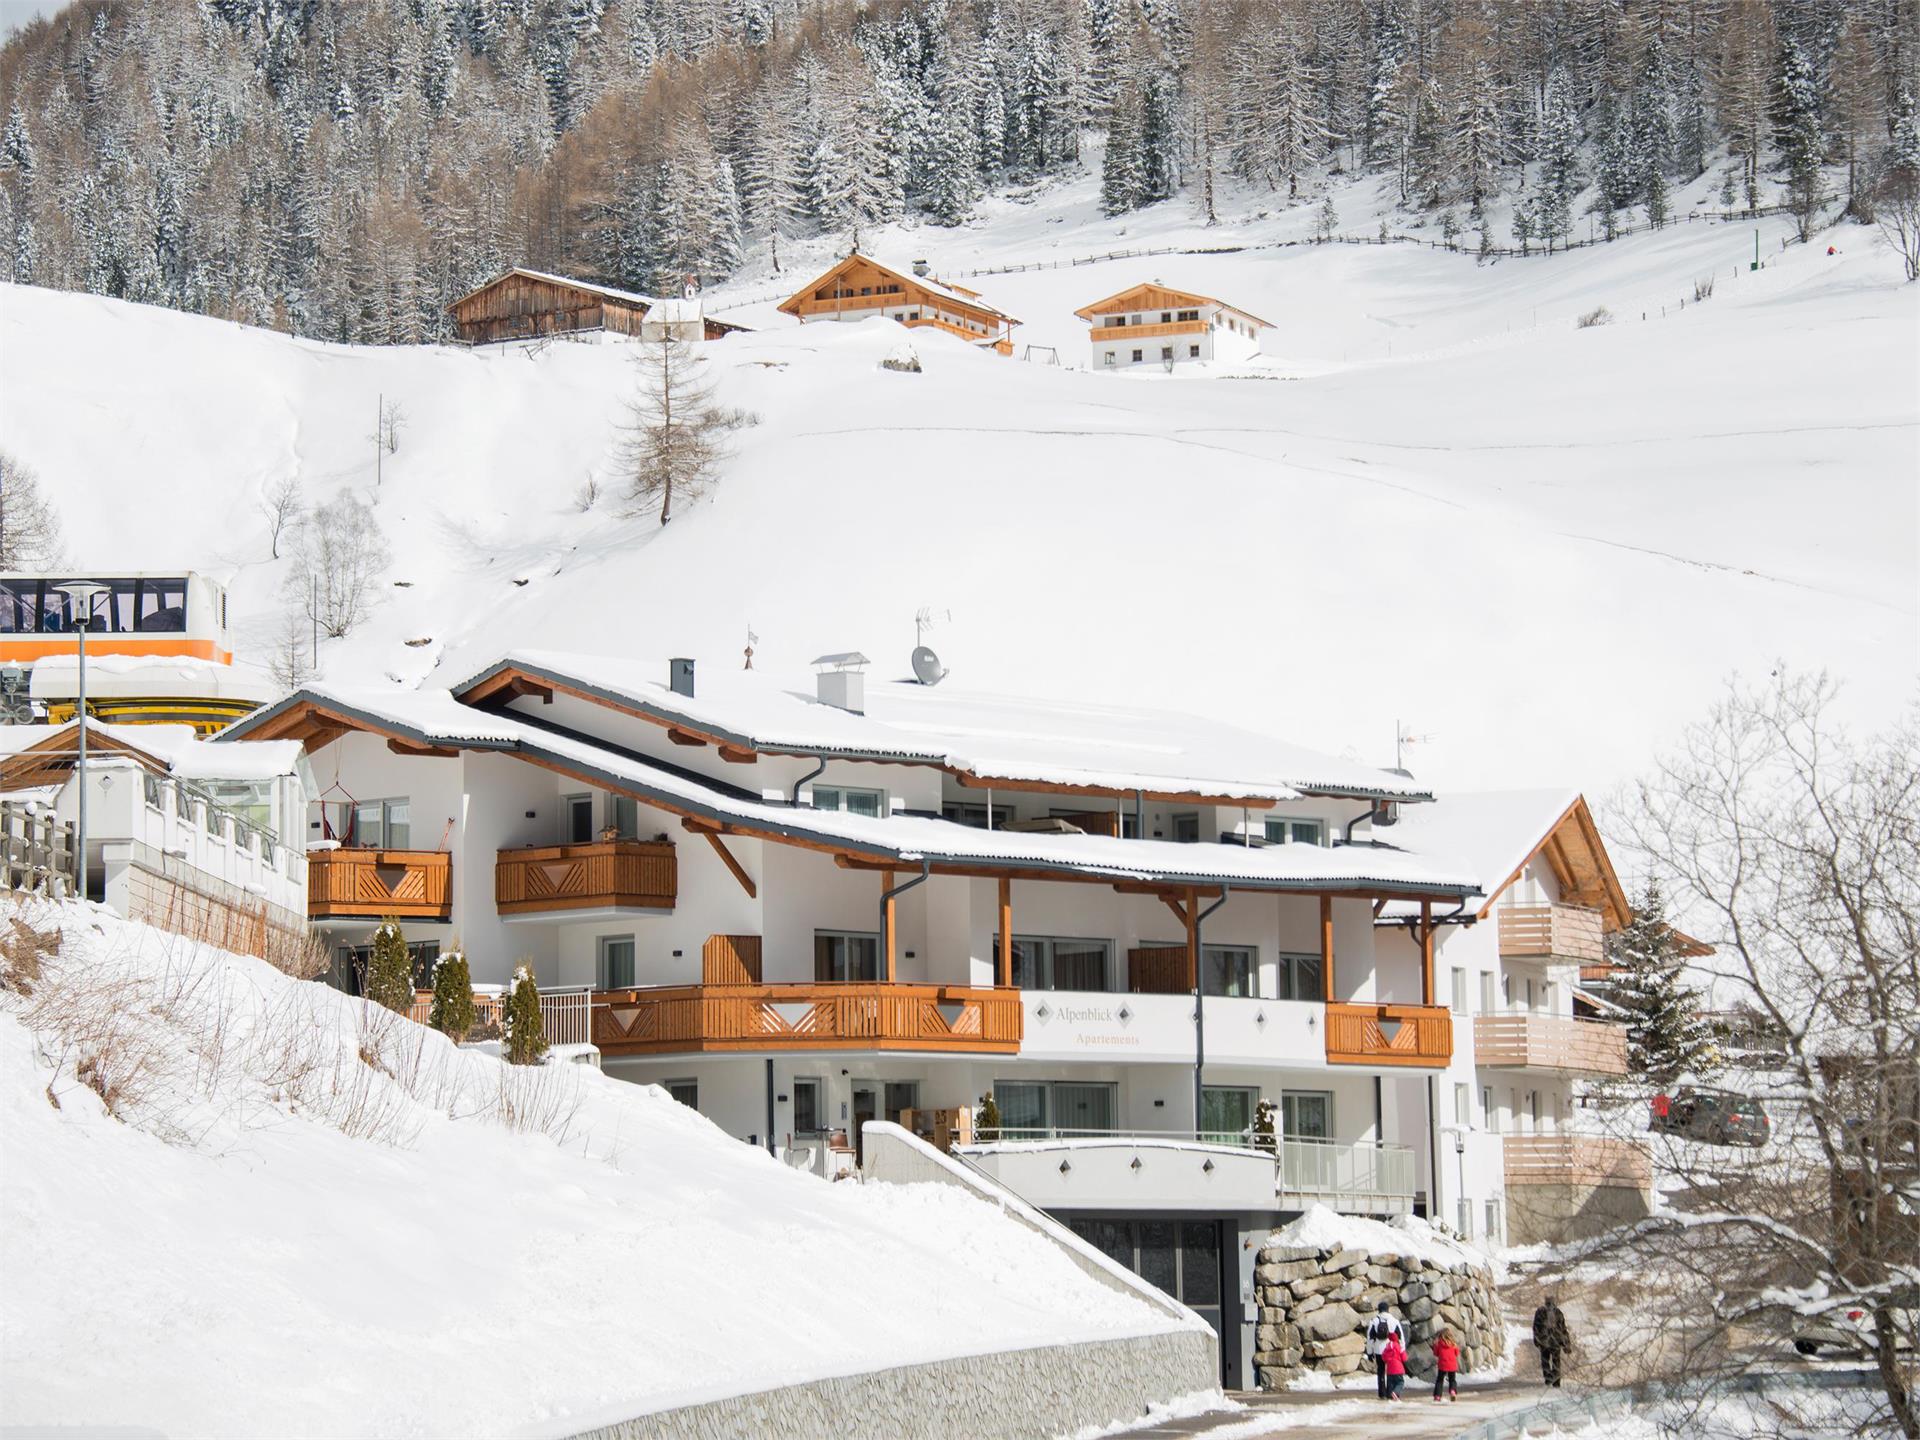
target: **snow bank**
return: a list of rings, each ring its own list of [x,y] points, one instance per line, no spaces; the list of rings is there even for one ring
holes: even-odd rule
[[[1092,1282],[1055,1247],[950,1187],[826,1184],[733,1140],[664,1094],[569,1064],[516,1070],[326,988],[290,981],[261,962],[195,946],[91,906],[38,906],[28,918],[63,937],[29,996],[0,990],[0,1264],[8,1289],[0,1330],[0,1421],[144,1427],[197,1435],[569,1433],[587,1417],[628,1414],[863,1371],[1016,1348],[1163,1333],[1177,1326],[1146,1303]],[[17,944],[14,907],[0,907],[0,952]]]
[[[1377,1254],[1390,1253],[1413,1257],[1438,1265],[1468,1265],[1481,1269],[1489,1263],[1485,1254],[1446,1235],[1419,1217],[1406,1216],[1387,1222],[1338,1213],[1317,1203],[1294,1221],[1272,1233],[1266,1243],[1279,1246],[1347,1249]]]

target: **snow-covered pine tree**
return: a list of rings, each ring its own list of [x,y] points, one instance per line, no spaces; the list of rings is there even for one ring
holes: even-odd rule
[[[1821,121],[1821,90],[1812,59],[1798,40],[1790,37],[1783,49],[1780,85],[1780,118],[1777,135],[1781,161],[1787,175],[1787,204],[1795,219],[1798,238],[1803,242],[1810,240],[1819,209],[1825,198],[1822,167],[1826,147]]]
[[[1679,941],[1666,915],[1665,899],[1656,881],[1647,882],[1628,924],[1607,937],[1607,956],[1611,969],[1602,988],[1607,998],[1628,1013],[1628,1074],[1665,1089],[1683,1076],[1704,1077],[1719,1066],[1719,1054],[1697,990],[1687,983]]]
[[[370,957],[364,980],[363,994],[366,999],[402,1015],[409,1015],[414,997],[414,990],[411,957],[398,920],[389,918],[380,922],[373,932]]]
[[[781,269],[781,242],[804,233],[803,142],[789,104],[772,97],[759,108],[752,121],[743,177],[743,208],[751,229],[767,237],[771,262],[776,273]]]
[[[1573,200],[1579,188],[1577,112],[1570,79],[1564,67],[1556,67],[1549,78],[1535,146],[1538,164],[1535,229],[1550,248],[1570,234],[1573,224]]]
[[[457,1043],[466,1038],[476,1022],[476,1009],[468,960],[456,941],[452,949],[437,958],[433,970],[433,995],[427,1023]]]
[[[1318,212],[1316,224],[1316,235],[1321,244],[1330,242],[1339,225],[1339,217],[1330,191],[1324,198]],[[1457,234],[1457,222],[1450,210],[1444,218],[1443,231],[1449,223],[1452,228],[1447,232],[1447,241],[1451,248],[1453,236]]]
[[[1142,203],[1144,184],[1140,147],[1141,99],[1138,90],[1129,79],[1122,83],[1110,106],[1102,173],[1101,202],[1103,213],[1115,217],[1136,208]]]
[[[503,1056],[509,1064],[526,1065],[539,1064],[550,1046],[545,1034],[537,987],[530,963],[523,961],[517,965],[512,982],[502,1008],[502,1038]]]

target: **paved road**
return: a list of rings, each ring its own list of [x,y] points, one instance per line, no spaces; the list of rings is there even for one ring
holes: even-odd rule
[[[1554,1396],[1535,1379],[1515,1378],[1462,1387],[1459,1401],[1433,1402],[1429,1385],[1412,1377],[1400,1403],[1386,1404],[1376,1400],[1370,1385],[1331,1392],[1242,1393],[1233,1397],[1246,1408],[1162,1423],[1124,1432],[1127,1440],[1190,1440],[1193,1436],[1216,1440],[1258,1440],[1269,1435],[1292,1440],[1371,1440],[1374,1436],[1396,1440],[1447,1440],[1468,1424]]]

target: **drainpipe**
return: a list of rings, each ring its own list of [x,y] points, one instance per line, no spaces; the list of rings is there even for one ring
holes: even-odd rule
[[[1348,822],[1345,829],[1343,844],[1349,846],[1355,843],[1353,835],[1354,828],[1360,823],[1370,820],[1375,812],[1375,807],[1371,805],[1367,809]]]
[[[1223,884],[1221,896],[1194,917],[1194,949],[1195,987],[1193,993],[1195,1008],[1196,1040],[1193,1087],[1195,1109],[1194,1130],[1196,1141],[1202,1138],[1202,1114],[1203,1072],[1205,1057],[1204,1034],[1204,953],[1202,929],[1205,919],[1226,903],[1231,889]]]
[[[765,1061],[766,1149],[770,1156],[776,1155],[775,1128],[775,1094],[774,1061],[770,1055]]]
[[[1444,1220],[1440,1198],[1438,1150],[1436,1079],[1430,1074],[1427,1079],[1427,1127],[1429,1134],[1429,1221],[1438,1223]]]
[[[926,882],[930,877],[930,861],[923,859],[921,874],[899,885],[884,891],[879,903],[879,930],[881,947],[885,948],[887,937],[887,911],[890,902],[901,894]],[[885,959],[892,958],[889,954]]]
[[[790,804],[795,808],[799,808],[799,796],[801,788],[824,772],[827,763],[824,756],[815,756],[816,765],[814,769],[801,777],[794,783],[790,796]]]
[[[1144,816],[1144,792],[1137,789],[1135,797],[1136,839],[1146,839]]]

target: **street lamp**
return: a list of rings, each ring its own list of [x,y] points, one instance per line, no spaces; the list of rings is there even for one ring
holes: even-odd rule
[[[75,882],[80,899],[87,898],[86,808],[87,804],[86,779],[87,704],[86,699],[86,637],[93,621],[95,603],[99,597],[109,593],[108,587],[89,581],[74,581],[52,587],[67,596],[75,621],[78,651],[77,700],[76,717],[78,742],[76,772]]]

